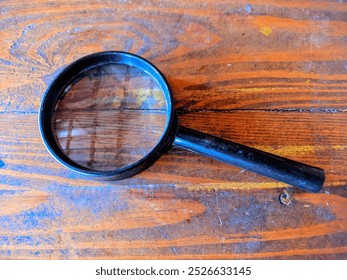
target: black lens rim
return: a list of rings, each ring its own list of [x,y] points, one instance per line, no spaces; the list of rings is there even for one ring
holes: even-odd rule
[[[105,179],[122,179],[133,176],[137,174],[150,166],[164,153],[172,146],[178,127],[176,114],[174,108],[174,102],[172,93],[168,83],[165,77],[157,67],[145,59],[137,55],[131,53],[119,51],[107,51],[95,53],[81,58],[66,67],[51,83],[44,94],[41,104],[39,114],[39,126],[42,139],[48,151],[58,162],[72,170],[82,174]],[[55,107],[60,97],[64,94],[64,90],[78,74],[90,68],[111,63],[121,63],[136,67],[146,72],[154,78],[162,88],[166,100],[167,108],[167,117],[165,129],[162,136],[155,147],[144,157],[138,161],[129,165],[109,171],[104,171],[94,170],[80,165],[71,160],[61,149],[54,136],[52,128],[52,120]]]

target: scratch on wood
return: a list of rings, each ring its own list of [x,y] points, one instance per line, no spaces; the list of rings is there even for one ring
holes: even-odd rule
[[[163,229],[159,227],[158,230],[159,228],[159,230],[165,238],[165,239],[170,240],[172,239],[168,236],[168,235]],[[172,250],[175,255],[178,255],[178,252],[175,246],[171,246]]]
[[[217,212],[218,220],[219,220],[218,224],[221,228],[223,225],[223,223],[220,216],[220,209],[218,196],[217,192],[215,192],[216,202]]]

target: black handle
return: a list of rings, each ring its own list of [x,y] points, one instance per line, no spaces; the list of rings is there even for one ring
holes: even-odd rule
[[[309,192],[319,192],[323,185],[325,177],[323,169],[311,166],[278,156],[249,147],[206,134],[202,133],[183,127],[179,127],[174,143],[176,145],[198,153],[223,162],[240,167],[289,184]]]

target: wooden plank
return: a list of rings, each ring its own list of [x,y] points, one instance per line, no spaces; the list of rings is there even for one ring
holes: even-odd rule
[[[1,2],[0,37],[4,39],[0,54],[0,76],[7,79],[0,84],[0,111],[38,111],[41,96],[47,85],[65,65],[84,55],[103,50],[123,50],[137,53],[154,62],[167,76],[174,91],[178,107],[186,110],[209,109],[267,109],[346,110],[346,40],[345,3],[317,3],[313,1],[301,1],[290,4],[284,1],[273,3],[230,1],[208,1],[203,5],[197,1],[187,1],[177,4],[169,1],[162,5],[150,5],[135,2],[117,3],[111,0],[82,6],[78,1],[58,2],[34,1],[21,6],[15,1]]]
[[[16,191],[9,191],[1,196],[1,205],[6,207],[0,218],[1,223],[0,238],[1,242],[0,253],[1,258],[22,258],[26,259],[47,258],[62,259],[75,258],[183,258],[206,259],[215,258],[314,258],[318,257],[333,258],[347,257],[347,249],[343,244],[347,222],[345,208],[346,198],[337,194],[311,194],[297,193],[289,206],[280,205],[277,191],[244,191],[232,190],[220,192],[212,191],[190,191],[180,188],[165,187],[143,188],[82,187],[76,188],[51,186],[43,191],[25,190],[18,187]]]
[[[1,159],[4,165],[0,170],[0,175],[5,176],[13,185],[17,185],[24,181],[33,180],[32,187],[43,185],[58,184],[74,186],[80,186],[84,184],[94,186],[104,185],[161,184],[182,184],[194,188],[205,187],[225,189],[230,188],[278,188],[286,185],[247,171],[206,158],[178,148],[172,149],[168,154],[161,157],[152,167],[133,178],[121,181],[101,183],[90,180],[86,177],[82,177],[56,163],[46,150],[43,144],[38,131],[36,114],[0,114],[0,125],[6,134],[1,136],[0,147]],[[315,113],[315,118],[311,117],[312,113],[306,113],[288,112],[284,113],[253,111],[224,113],[203,112],[186,114],[179,116],[180,123],[185,126],[226,139],[231,140],[323,168],[326,173],[326,180],[325,187],[344,186],[347,180],[347,171],[345,162],[347,157],[347,133],[345,129],[347,121],[346,113]],[[83,180],[76,182],[76,177]]]

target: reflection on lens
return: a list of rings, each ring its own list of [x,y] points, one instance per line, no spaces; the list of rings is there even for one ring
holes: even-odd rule
[[[165,129],[167,106],[164,95],[158,83],[147,73],[137,68],[122,64],[107,64],[90,69],[80,74],[65,90],[62,99],[58,102],[53,117],[53,129],[57,141],[64,152],[71,160],[80,165],[91,169],[101,171],[114,170],[136,162],[147,155],[157,144]]]

